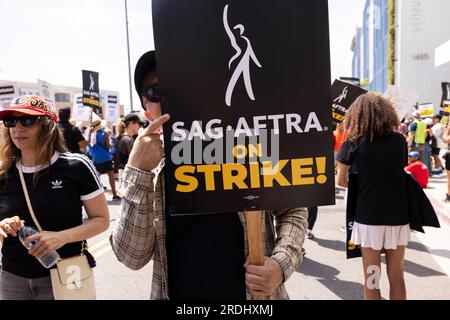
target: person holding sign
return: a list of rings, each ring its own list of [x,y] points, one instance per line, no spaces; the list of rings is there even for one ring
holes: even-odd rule
[[[307,226],[307,212],[305,208],[268,211],[263,214],[263,228],[265,257],[264,266],[251,265],[248,261],[248,245],[245,233],[246,220],[244,214],[236,212],[207,215],[171,216],[166,207],[165,178],[162,170],[164,166],[164,150],[161,138],[162,127],[169,119],[170,115],[161,115],[161,95],[159,91],[156,64],[155,53],[151,51],[143,55],[136,66],[135,77],[136,89],[141,98],[146,118],[152,122],[137,138],[123,175],[123,183],[121,189],[123,196],[120,219],[110,239],[114,251],[119,261],[132,269],[142,269],[153,257],[154,263],[151,299],[191,300],[196,299],[216,300],[223,299],[238,300],[251,299],[289,299],[284,284],[297,268],[302,258],[301,250],[305,238]],[[275,238],[274,219],[276,223],[277,238]]]
[[[348,138],[337,157],[338,165],[337,184],[343,187],[348,187],[348,172],[352,173],[357,178],[357,196],[355,214],[350,244],[361,247],[365,280],[364,295],[367,300],[381,300],[380,286],[381,268],[381,252],[386,251],[387,270],[390,286],[390,298],[397,300],[406,299],[406,290],[403,272],[403,264],[406,247],[410,239],[410,228],[408,214],[408,202],[404,169],[407,165],[407,145],[403,136],[396,132],[399,125],[399,120],[396,111],[388,100],[369,93],[359,97],[350,108],[344,121],[344,126],[348,134]]]
[[[444,156],[445,161],[446,163],[445,167],[446,167],[448,183],[448,193],[447,193],[445,201],[448,202],[450,202],[450,120],[447,124],[446,130],[445,131],[443,135],[443,141],[448,144],[449,150]]]

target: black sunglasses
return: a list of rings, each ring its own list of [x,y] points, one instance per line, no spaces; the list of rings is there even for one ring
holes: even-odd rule
[[[37,121],[41,121],[43,117],[37,116],[29,116],[25,117],[5,117],[3,118],[3,122],[6,128],[15,128],[18,121],[19,121],[22,126],[28,128],[32,127],[36,122]]]
[[[146,97],[150,102],[157,103],[161,102],[162,98],[160,91],[159,84],[156,83],[149,86],[142,92],[142,96]]]

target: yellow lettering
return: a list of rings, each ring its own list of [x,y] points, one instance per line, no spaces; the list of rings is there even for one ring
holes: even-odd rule
[[[196,178],[186,174],[191,173],[189,174],[194,174],[196,169],[195,166],[181,166],[177,168],[175,172],[175,176],[176,180],[182,183],[186,183],[188,185],[183,185],[177,184],[177,186],[176,190],[179,192],[188,193],[188,192],[192,192],[196,190],[198,186],[198,182]]]
[[[233,148],[233,156],[238,159],[242,159],[246,157],[247,155],[247,148],[243,145],[238,145],[234,147]]]
[[[248,147],[249,153],[249,157],[252,158],[256,155],[256,157],[262,157],[262,146],[263,145],[259,144],[255,146],[253,145],[249,145]]]
[[[261,187],[260,180],[260,170],[259,163],[255,162],[251,162],[253,163],[250,163],[250,174],[251,184],[251,188],[259,188]]]
[[[197,167],[197,171],[200,173],[204,173],[205,175],[205,179],[206,191],[215,191],[215,180],[214,173],[216,172],[220,172],[221,170],[221,165],[215,164],[217,165],[201,165]]]
[[[281,172],[282,170],[286,165],[289,161],[290,160],[282,160],[278,163],[277,163],[275,167],[272,166],[272,162],[271,161],[267,161],[263,162],[264,187],[273,187],[273,183],[275,179],[276,180],[280,186],[289,186],[291,185],[287,179],[285,178]]]
[[[247,177],[247,171],[245,166],[241,164],[235,164],[231,163],[229,164],[225,164],[222,166],[223,174],[223,178],[224,190],[232,190],[234,185],[236,185],[238,189],[248,189],[248,187],[244,181]],[[233,175],[233,171],[237,173],[236,175]]]
[[[312,168],[313,162],[313,158],[306,158],[304,159],[295,159],[291,161],[292,171],[292,183],[294,186],[303,185],[311,185],[315,182],[313,177],[307,177],[309,178],[303,177],[307,175],[312,175],[313,171]],[[312,166],[310,167],[304,167],[306,166]]]

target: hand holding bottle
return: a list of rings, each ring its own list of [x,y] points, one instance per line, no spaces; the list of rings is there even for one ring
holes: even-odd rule
[[[50,268],[60,260],[60,257],[56,250],[62,247],[65,243],[55,235],[60,234],[57,232],[45,232],[40,233],[35,229],[29,226],[25,226],[19,230],[19,238],[22,243],[29,251],[29,253],[39,260],[40,263],[46,268]]]

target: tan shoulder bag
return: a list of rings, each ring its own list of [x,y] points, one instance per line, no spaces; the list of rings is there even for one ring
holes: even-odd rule
[[[56,264],[57,268],[50,269],[53,292],[55,300],[96,300],[96,291],[94,273],[88,262],[85,252],[87,250],[85,241],[83,241],[83,246],[80,255],[69,258],[62,259]],[[21,160],[18,164],[20,178],[23,190],[29,211],[39,232],[44,232],[36,217],[33,210],[24,178]]]

